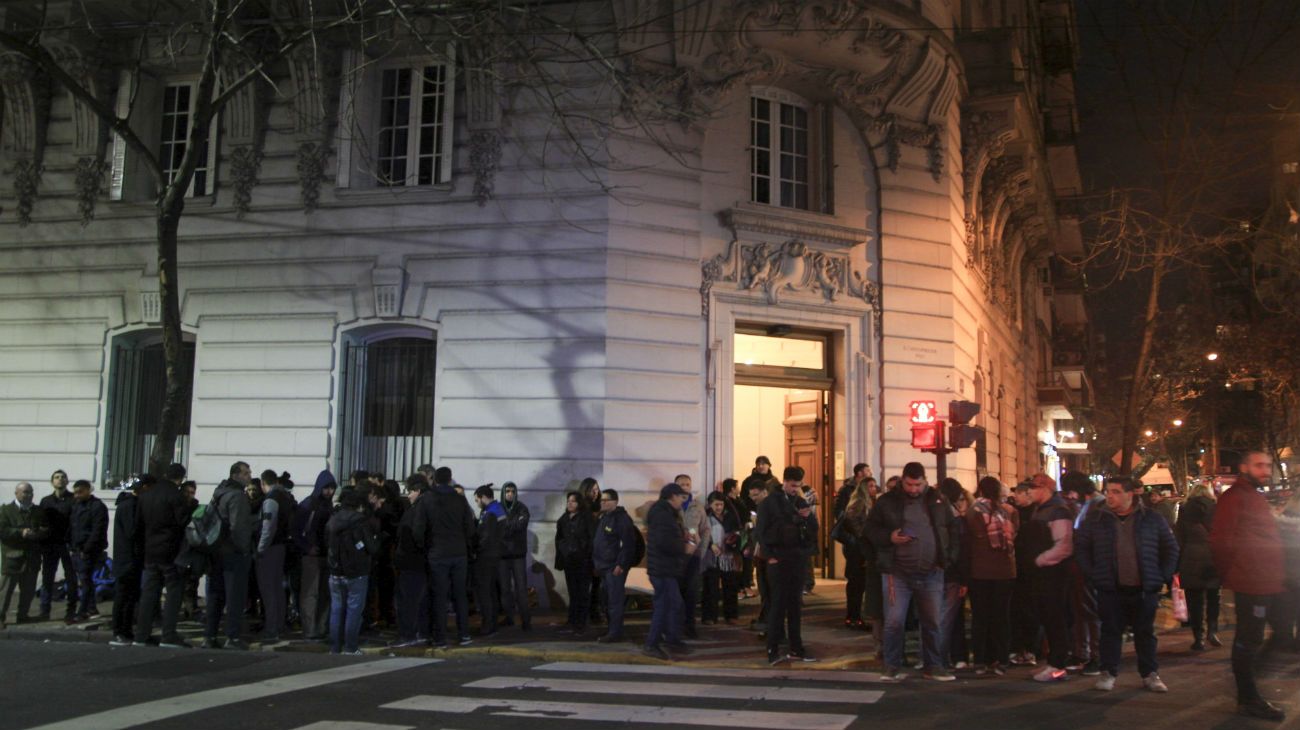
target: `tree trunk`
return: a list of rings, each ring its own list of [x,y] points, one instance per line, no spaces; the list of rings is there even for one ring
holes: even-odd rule
[[[184,371],[183,340],[179,307],[177,255],[178,249],[178,231],[184,204],[184,195],[165,196],[159,207],[157,231],[159,289],[165,370],[165,394],[159,422],[159,429],[149,457],[149,472],[160,477],[173,460],[180,418],[185,409],[190,387]]]
[[[1137,439],[1138,404],[1146,384],[1147,376],[1159,310],[1159,295],[1164,273],[1164,257],[1158,255],[1152,269],[1152,277],[1142,330],[1142,339],[1124,413],[1121,434],[1121,449],[1119,473],[1123,475],[1130,474],[1132,470],[1130,464]]]

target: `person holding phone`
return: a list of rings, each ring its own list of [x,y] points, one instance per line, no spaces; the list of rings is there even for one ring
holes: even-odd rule
[[[881,574],[884,603],[884,668],[881,681],[896,682],[904,679],[904,628],[909,604],[915,599],[921,627],[925,677],[937,681],[952,681],[956,677],[945,668],[941,650],[944,645],[939,628],[943,599],[945,570],[954,565],[958,558],[959,540],[952,509],[939,492],[928,485],[923,464],[911,462],[904,467],[900,488],[881,495],[867,517],[867,535],[876,550],[876,560]]]

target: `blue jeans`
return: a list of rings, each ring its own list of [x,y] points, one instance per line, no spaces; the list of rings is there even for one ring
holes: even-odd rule
[[[682,599],[680,579],[676,577],[651,575],[650,580],[654,592],[653,609],[649,632],[646,641],[646,647],[657,646],[662,638],[671,644],[680,643],[682,639],[684,604]]]
[[[330,653],[339,653],[341,649],[348,652],[358,651],[359,636],[367,592],[369,576],[362,576],[353,578],[331,575],[329,579],[331,600],[330,611]]]
[[[882,576],[885,614],[884,629],[884,664],[889,668],[901,668],[904,663],[904,630],[909,604],[915,598],[918,618],[921,624],[922,652],[925,667],[929,669],[942,668],[944,664],[941,653],[944,643],[940,634],[940,617],[942,609],[944,588],[944,571],[934,570],[926,574],[886,574]]]
[[[1119,591],[1105,590],[1097,592],[1097,605],[1101,616],[1100,661],[1101,670],[1113,676],[1117,676],[1123,647],[1123,633],[1126,626],[1132,629],[1134,646],[1140,675],[1144,677],[1158,670],[1157,653],[1157,639],[1154,632],[1154,623],[1159,601],[1159,592],[1149,592],[1138,589],[1124,589]]]
[[[623,624],[626,599],[625,586],[627,575],[626,571],[616,577],[611,570],[602,571],[600,584],[603,591],[608,619],[608,636],[618,638],[623,636]]]
[[[88,556],[78,552],[73,552],[72,559],[77,585],[77,593],[80,603],[79,608],[73,612],[78,616],[83,617],[98,613],[96,602],[93,574],[104,562],[104,554],[101,550]]]
[[[960,593],[962,586],[958,583],[945,583],[943,590],[943,603],[941,611],[939,628],[942,644],[939,651],[944,666],[952,667],[958,662],[969,662],[968,649],[965,640],[965,614],[963,610],[965,599]]]

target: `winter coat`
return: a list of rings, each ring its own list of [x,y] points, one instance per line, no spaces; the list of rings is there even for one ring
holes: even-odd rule
[[[109,517],[107,508],[101,500],[92,495],[87,500],[75,502],[70,513],[68,540],[68,545],[71,552],[89,556],[103,552],[108,547],[108,535]]]
[[[371,570],[372,559],[379,551],[378,539],[365,514],[354,510],[344,509],[332,516],[326,525],[329,575],[350,578],[368,576]]]
[[[706,571],[712,569],[721,569],[723,556],[728,556],[726,562],[733,566],[730,570],[739,570],[741,557],[740,552],[740,523],[738,517],[729,509],[724,509],[721,524],[725,538],[719,543],[715,543],[721,552],[715,555],[712,547],[708,548],[702,556],[702,569]],[[710,512],[707,519],[708,531],[712,534],[714,524],[720,521]]]
[[[64,490],[62,499],[55,493],[48,495],[41,500],[39,506],[43,512],[48,531],[44,544],[51,547],[67,545],[70,517],[71,511],[75,500],[70,490]]]
[[[1120,519],[1109,506],[1092,507],[1073,537],[1074,557],[1082,573],[1091,586],[1099,591],[1114,591],[1118,589],[1118,533],[1121,528]],[[1139,504],[1129,518],[1136,521],[1133,526],[1137,559],[1142,590],[1151,593],[1159,593],[1164,585],[1171,581],[1178,564],[1179,550],[1172,531],[1162,515]]]
[[[895,552],[895,546],[891,539],[892,532],[903,528],[906,496],[901,486],[880,496],[867,516],[867,528],[868,538],[876,551],[876,564],[882,574],[892,572]],[[927,487],[919,498],[924,501],[938,548],[937,567],[945,570],[956,562],[960,555],[960,536],[957,530],[950,503],[934,487]]]
[[[1019,514],[1016,509],[1008,505],[993,506],[988,500],[977,500],[963,517],[965,529],[963,535],[964,545],[963,558],[967,564],[967,575],[970,580],[1011,580],[1017,577],[1017,557],[1015,547],[1015,538],[1019,530]],[[1004,532],[1010,530],[1005,537],[1005,548],[998,549],[991,544],[986,521],[990,514],[989,509],[997,509],[1004,519]]]
[[[1210,543],[1215,566],[1224,586],[1236,592],[1252,595],[1274,595],[1282,592],[1284,587],[1284,556],[1277,524],[1267,501],[1256,485],[1242,475],[1219,498],[1210,532]]]
[[[698,541],[697,549],[693,556],[701,559],[710,549],[712,542],[708,522],[708,510],[706,501],[698,496],[692,496],[688,503],[682,507],[682,521],[688,535],[694,530]]]
[[[565,571],[593,571],[593,558],[592,553],[595,534],[596,520],[590,512],[579,509],[573,513],[566,512],[558,518],[555,541],[556,552],[555,569]]]
[[[468,558],[476,535],[476,521],[466,500],[449,485],[437,485],[422,495],[412,508],[415,512],[411,524],[413,540],[426,551],[428,559]]]
[[[475,559],[487,562],[500,561],[503,551],[503,535],[505,523],[505,511],[499,502],[493,500],[489,505],[481,510],[476,526],[475,551]]]
[[[803,560],[814,547],[817,533],[817,521],[811,514],[806,518],[799,515],[798,510],[807,505],[800,496],[790,497],[783,491],[766,497],[758,507],[758,541],[762,547],[765,557],[780,560]]]
[[[139,497],[133,492],[128,490],[120,493],[116,499],[113,520],[112,570],[114,578],[128,578],[133,575],[138,575],[143,566],[144,540],[141,532],[138,508]]]
[[[599,573],[611,570],[616,566],[622,567],[625,573],[630,569],[635,558],[636,540],[635,532],[637,528],[624,508],[620,506],[607,513],[602,513],[596,529],[593,547],[593,563],[595,570]]]
[[[854,501],[850,498],[845,504],[842,512],[843,528],[853,537],[853,541],[843,545],[843,550],[846,560],[855,560],[869,563],[874,566],[876,561],[876,552],[868,536],[867,516],[870,512],[872,501],[868,499]]]
[[[326,551],[326,539],[325,529],[333,509],[332,500],[326,498],[323,492],[326,487],[337,484],[333,474],[327,469],[318,473],[312,493],[297,506],[291,527],[296,545],[301,554],[316,557],[323,556]]]
[[[191,514],[186,497],[177,486],[163,479],[137,498],[141,534],[143,538],[143,559],[145,565],[164,565],[172,563],[177,557],[184,539],[184,531]]]
[[[257,549],[259,555],[266,552],[271,546],[288,544],[292,538],[292,518],[296,511],[297,503],[286,488],[278,484],[271,488],[265,497],[258,512],[260,525]]]
[[[647,514],[646,523],[647,528],[646,541],[646,564],[648,576],[655,577],[673,578],[681,577],[685,569],[687,557],[685,550],[685,532],[682,526],[679,510],[675,509],[667,499],[660,499],[652,505]]]
[[[245,492],[244,486],[232,480],[224,480],[216,489],[213,500],[224,529],[224,535],[219,549],[224,553],[233,553],[243,555],[251,555],[255,548],[254,521],[252,515],[252,506]]]
[[[404,511],[398,523],[394,561],[394,566],[401,571],[421,571],[426,569],[428,559],[426,551],[417,542],[413,533],[413,526],[416,513],[415,507],[419,504],[418,499],[413,506]]]
[[[517,499],[512,502],[502,502],[502,506],[505,513],[502,535],[503,542],[502,553],[502,559],[522,559],[528,554],[528,527],[530,520],[530,513],[528,508],[521,500]]]
[[[762,487],[767,490],[770,494],[774,494],[781,489],[781,481],[769,472],[767,475],[761,474],[756,469],[742,482],[742,493],[747,496],[752,486],[757,485]]]
[[[1182,505],[1174,531],[1180,547],[1179,570],[1181,588],[1194,590],[1219,589],[1221,582],[1214,565],[1209,537],[1216,509],[1216,502],[1209,497],[1197,496],[1188,500]]]
[[[24,511],[14,500],[0,506],[0,573],[7,575],[18,575],[24,573],[32,573],[39,570],[41,562],[40,549],[48,534],[45,510],[33,504]],[[26,537],[22,534],[24,529],[31,529],[33,533]]]

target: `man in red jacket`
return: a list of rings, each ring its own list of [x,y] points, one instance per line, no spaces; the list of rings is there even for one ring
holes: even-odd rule
[[[1210,536],[1213,558],[1224,586],[1232,590],[1235,597],[1237,629],[1233,646],[1231,663],[1237,685],[1239,714],[1277,721],[1284,719],[1283,711],[1265,700],[1259,693],[1255,679],[1255,663],[1264,639],[1264,626],[1278,602],[1283,591],[1283,550],[1276,523],[1266,500],[1258,489],[1272,477],[1272,456],[1265,452],[1252,450],[1245,455],[1237,480],[1219,499]]]

